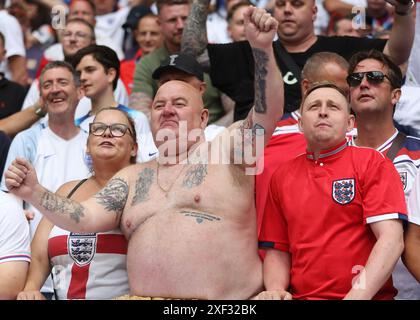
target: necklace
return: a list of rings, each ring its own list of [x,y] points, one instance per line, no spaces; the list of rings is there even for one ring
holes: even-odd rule
[[[160,166],[159,164],[159,160],[157,160],[157,184],[160,189],[164,192],[167,197],[169,192],[170,191],[175,183],[179,177],[181,173],[182,173],[185,166],[183,164],[182,167],[179,171],[175,178],[172,182],[167,189],[163,188],[160,183],[159,180],[159,170]]]

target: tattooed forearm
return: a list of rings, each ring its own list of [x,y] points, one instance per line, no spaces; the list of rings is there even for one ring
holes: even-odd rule
[[[267,54],[263,51],[256,48],[252,48],[255,61],[255,112],[260,113],[266,113],[267,108],[266,97],[266,77],[268,72],[267,70],[267,66],[269,59]]]
[[[196,165],[195,165],[187,171],[186,175],[183,181],[183,186],[189,189],[199,185],[204,181],[205,177],[207,174],[207,165],[203,164],[198,164]]]
[[[63,198],[48,191],[43,194],[41,198],[40,205],[45,209],[54,213],[61,214],[68,214],[72,220],[79,224],[81,217],[84,217],[84,207],[76,202],[67,198]]]
[[[208,8],[209,0],[195,0],[191,6],[191,10],[186,23],[183,33],[181,47],[182,52],[188,53],[196,57],[200,55],[206,49],[207,43],[207,32],[206,28],[207,12]]]
[[[149,191],[151,187],[154,177],[154,170],[153,170],[149,168],[145,168],[139,175],[139,176],[136,182],[135,190],[135,194],[132,201],[132,206],[149,199]]]
[[[130,95],[129,100],[129,107],[143,112],[150,120],[150,111],[152,103],[152,98],[146,94],[144,93],[138,92],[134,92]]]
[[[98,203],[104,206],[106,210],[112,213],[120,214],[123,210],[128,196],[128,185],[123,179],[119,178],[115,178],[110,180],[104,189],[95,196]]]
[[[201,224],[205,220],[211,222],[215,221],[219,221],[222,219],[218,217],[217,216],[199,212],[189,211],[181,211],[180,213],[184,215],[186,217],[191,217],[195,218],[197,223]]]

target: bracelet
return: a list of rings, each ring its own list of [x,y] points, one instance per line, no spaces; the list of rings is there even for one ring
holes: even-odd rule
[[[42,106],[38,105],[37,104],[34,110],[35,114],[41,118],[45,116],[48,113],[42,109]]]
[[[405,11],[401,12],[397,11],[397,7],[395,10],[395,12],[397,15],[404,16],[408,15],[413,7],[414,7],[415,3],[415,2],[416,1],[412,0],[411,1],[409,5],[409,8]]]

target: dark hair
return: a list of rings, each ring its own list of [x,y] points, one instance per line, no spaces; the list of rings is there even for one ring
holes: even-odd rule
[[[357,65],[362,61],[368,59],[372,59],[376,60],[384,65],[388,70],[388,75],[391,85],[392,89],[401,88],[402,84],[402,73],[399,67],[386,55],[378,50],[373,49],[371,50],[358,52],[351,57],[349,64],[348,72],[349,74],[353,73]]]
[[[145,18],[151,18],[158,19],[158,16],[153,13],[149,13],[139,18],[136,24],[135,29],[138,29],[140,22]]]
[[[73,76],[74,83],[76,87],[80,87],[80,80],[78,75],[76,71],[71,64],[65,61],[52,61],[47,64],[42,70],[40,74],[39,80],[39,84],[41,88],[42,87],[43,79],[45,72],[52,69],[61,68],[67,69]]]
[[[160,12],[163,6],[180,5],[190,5],[190,1],[188,0],[156,0],[156,4],[158,13]]]
[[[132,117],[126,112],[120,109],[113,107],[107,107],[100,109],[97,113],[92,122],[93,122],[97,119],[96,118],[101,112],[106,111],[112,110],[113,111],[118,111],[124,114],[124,115],[127,119],[131,128],[130,129],[132,133],[132,137],[135,144],[137,143],[137,135],[135,125],[135,123]],[[130,162],[131,164],[135,164],[136,162],[136,156],[131,156],[130,158]]]
[[[3,46],[4,48],[5,46],[5,38],[2,32],[0,32],[0,41],[2,42]]]
[[[94,15],[96,15],[96,7],[95,3],[91,0],[71,0],[69,5],[69,9],[71,7],[73,3],[78,1],[80,2],[84,2],[88,3],[88,4],[91,8],[93,11]]]
[[[120,62],[117,55],[115,51],[110,48],[106,46],[100,45],[91,45],[77,51],[72,58],[72,64],[75,69],[84,56],[91,55],[98,62],[104,67],[106,73],[108,73],[109,69],[112,68],[116,70],[116,75],[113,81],[113,89],[115,89],[117,85],[120,74]]]
[[[67,19],[66,26],[70,24],[71,23],[78,23],[82,24],[86,26],[90,29],[91,33],[91,37],[94,42],[96,39],[94,27],[88,22],[86,20],[79,18],[72,18],[68,20]]]
[[[233,5],[228,12],[226,21],[229,23],[233,17],[234,13],[240,8],[244,6],[250,6],[251,4],[252,3],[247,0],[241,0],[241,1]]]

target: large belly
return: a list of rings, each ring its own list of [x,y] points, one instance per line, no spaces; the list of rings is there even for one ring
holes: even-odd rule
[[[178,298],[217,299],[246,299],[257,293],[262,287],[262,264],[257,253],[257,245],[256,232],[252,223],[248,226],[230,221],[225,218],[211,221],[189,217],[173,212],[164,212],[155,215],[135,231],[130,240],[127,254],[128,272],[132,294],[136,295]]]

